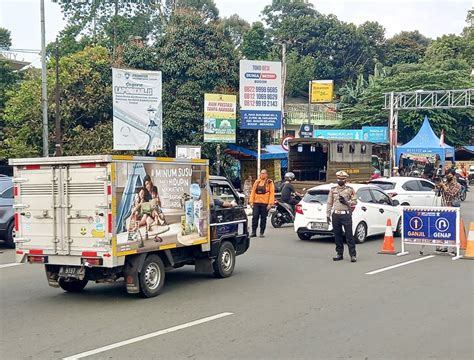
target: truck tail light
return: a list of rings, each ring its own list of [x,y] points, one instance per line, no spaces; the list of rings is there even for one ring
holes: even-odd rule
[[[295,207],[295,212],[299,214],[304,215],[303,208],[302,210],[302,206],[301,204],[297,204]]]
[[[47,263],[48,261],[47,257],[45,256],[30,256],[30,255],[26,258],[28,258],[28,262],[33,263]]]
[[[111,185],[107,185],[107,195],[112,195],[112,186]]]
[[[41,169],[41,166],[39,165],[28,165],[24,166],[24,169],[27,170],[37,170]]]
[[[15,197],[17,197],[19,193],[18,188],[18,186],[14,186],[13,190],[14,196]]]
[[[112,213],[109,212],[108,215],[108,232],[110,235],[113,231],[112,226],[113,228],[113,218]]]
[[[16,211],[14,214],[14,223],[15,231],[19,231],[19,215]]]
[[[82,264],[86,265],[87,266],[98,266],[102,265],[102,259],[100,258],[82,258],[81,260]]]

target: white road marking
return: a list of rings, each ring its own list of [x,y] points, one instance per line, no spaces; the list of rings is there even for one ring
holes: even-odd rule
[[[7,264],[2,264],[1,263],[0,268],[6,268],[20,265],[24,265],[21,263],[11,263]]]
[[[113,349],[155,337],[173,332],[204,323],[219,319],[234,314],[229,312],[225,312],[219,314],[186,323],[165,329],[126,340],[95,349],[74,355],[62,359],[65,360],[74,360],[79,359]]]
[[[435,257],[435,255],[431,255],[416,259],[401,263],[391,266],[383,268],[369,272],[365,273],[367,275],[371,275],[375,274],[389,270],[403,266],[417,262],[429,259]]]

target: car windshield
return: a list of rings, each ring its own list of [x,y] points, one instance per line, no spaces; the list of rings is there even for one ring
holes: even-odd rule
[[[382,181],[371,181],[370,184],[374,185],[384,190],[393,190],[395,187],[395,183]]]
[[[319,203],[323,204],[327,203],[328,196],[329,192],[329,190],[310,190],[304,195],[303,200],[304,201],[308,203]]]

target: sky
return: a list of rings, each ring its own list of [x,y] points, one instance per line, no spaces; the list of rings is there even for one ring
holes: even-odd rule
[[[354,23],[358,25],[366,21],[377,21],[386,28],[386,37],[390,37],[403,30],[409,31],[418,30],[427,37],[436,38],[444,34],[459,34],[466,25],[465,20],[468,10],[474,6],[473,0],[309,0],[319,12],[325,14],[334,14],[342,21]],[[40,25],[40,0],[0,0],[0,26],[10,30],[12,37],[12,49],[33,49],[37,50],[41,48]],[[223,18],[236,13],[249,22],[260,21],[260,14],[265,6],[271,4],[271,0],[214,0]],[[58,33],[65,25],[59,6],[52,0],[45,0],[46,36],[47,43],[53,41]],[[18,60],[32,61],[34,66],[39,66],[40,58],[37,54],[16,53]]]

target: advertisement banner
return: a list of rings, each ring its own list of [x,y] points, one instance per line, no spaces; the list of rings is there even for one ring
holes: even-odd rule
[[[457,219],[459,209],[453,208],[439,208],[403,208],[403,241],[406,243],[426,245],[456,245],[458,237],[458,230],[459,228]]]
[[[207,203],[209,198],[207,183],[207,166],[203,164],[189,163],[165,163],[124,162],[116,164],[116,219],[115,227],[116,233],[116,247],[118,256],[130,253],[137,253],[154,250],[200,244],[208,241],[208,226],[209,216]]]
[[[176,145],[176,156],[174,156],[178,159],[201,159],[201,146],[185,145]]]
[[[364,126],[363,128],[362,126],[363,138],[364,140],[375,143],[388,143],[388,127],[382,127],[384,126],[379,127],[371,126]]]
[[[162,134],[162,72],[153,71],[116,69],[112,68],[113,86],[113,146],[114,150],[146,150],[150,152],[155,152],[162,149],[163,145]]]
[[[241,128],[246,129],[280,129],[282,124],[282,95],[281,62],[268,61],[240,60],[240,102]]]
[[[211,142],[236,143],[236,95],[212,94],[205,94],[204,99],[204,142]]]
[[[362,130],[344,129],[318,129],[314,131],[314,138],[334,139],[363,140],[363,134]]]
[[[327,103],[333,101],[334,93],[334,80],[313,80],[311,82],[311,86],[310,103]]]

